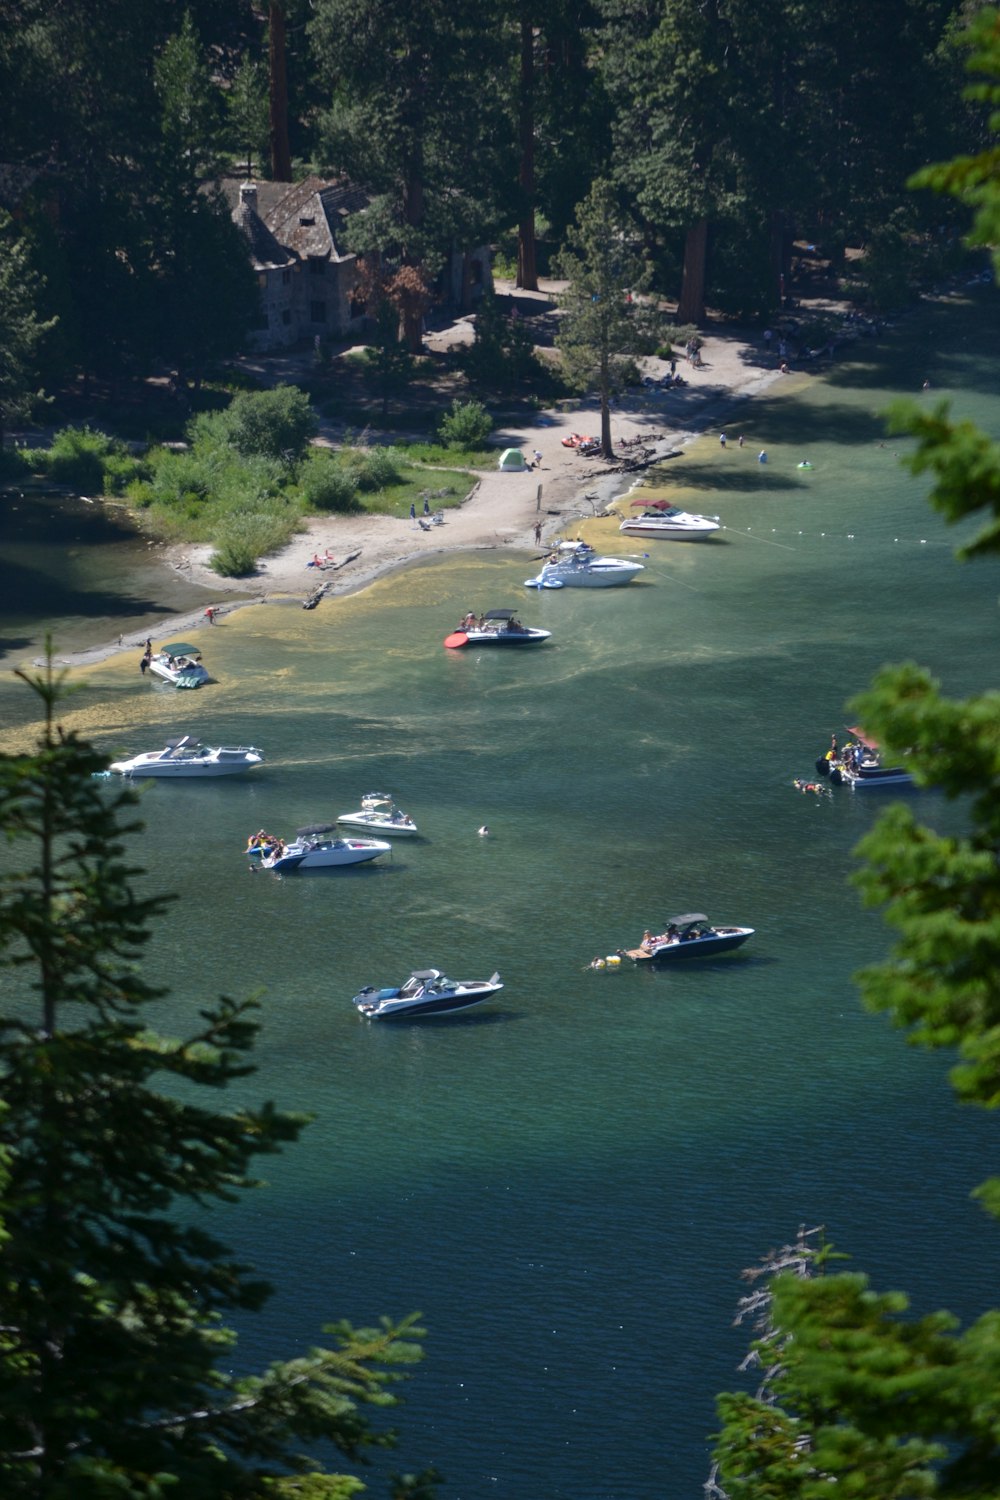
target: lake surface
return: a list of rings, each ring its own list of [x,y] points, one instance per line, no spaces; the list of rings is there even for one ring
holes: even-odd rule
[[[625,542],[613,522],[587,523],[584,534],[611,550],[649,553],[641,579],[623,590],[530,593],[531,555],[490,553],[426,565],[314,610],[250,606],[199,637],[217,684],[185,695],[141,679],[131,655],[86,672],[88,687],[63,715],[110,751],[151,749],[169,732],[262,746],[268,764],[245,781],[152,786],[137,854],[151,887],[181,894],[150,949],[150,976],[172,986],[161,1029],[181,1028],[207,996],[262,990],[260,1070],[247,1092],[316,1116],[298,1147],[264,1167],[272,1184],[211,1224],[276,1281],[274,1301],[242,1330],[240,1360],[250,1367],[318,1343],[323,1322],[422,1312],[428,1355],[406,1387],[399,1449],[370,1472],[438,1465],[446,1500],[652,1500],[701,1494],[718,1390],[738,1387],[746,1336],[730,1327],[744,1268],[806,1223],[819,1224],[882,1287],[907,1288],[919,1312],[944,1304],[966,1319],[996,1300],[996,1233],[969,1200],[996,1145],[988,1120],[952,1105],[944,1057],[926,1057],[861,1008],[850,976],[888,946],[878,914],[862,911],[849,884],[853,847],[875,818],[878,793],[802,797],[791,786],[847,721],[845,704],[883,660],[919,659],[959,695],[995,682],[999,568],[953,562],[957,540],[927,508],[926,485],[902,471],[877,415],[896,394],[952,395],[958,411],[998,433],[996,297],[925,310],[818,381],[791,379],[727,423],[728,448],[710,432],[663,476],[664,492],[720,515],[727,529],[710,545]],[[383,865],[280,879],[246,870],[245,838],[262,825],[280,834],[349,809],[370,789],[390,790],[422,829]],[[383,1028],[359,1021],[349,997],[429,963],[469,978],[500,971],[506,987],[490,1005],[442,1023]],[[758,929],[742,952],[685,971],[588,971],[589,959],[637,941],[644,928],[687,909]],[[445,652],[440,643],[464,612],[508,605],[554,632],[549,645],[521,652]],[[31,703],[9,679],[0,682],[1,747],[22,743]],[[955,827],[958,814],[934,794],[914,794],[928,822]]]

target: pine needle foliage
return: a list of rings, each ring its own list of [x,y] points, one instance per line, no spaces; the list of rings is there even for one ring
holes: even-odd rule
[[[294,1142],[307,1120],[268,1103],[221,1110],[211,1096],[249,1077],[258,1026],[255,1001],[223,998],[204,1006],[190,1034],[177,1040],[152,1030],[152,1016],[164,993],[141,976],[152,923],[168,909],[169,897],[138,894],[127,842],[137,829],[135,792],[102,778],[107,759],[56,720],[66,684],[50,665],[36,676],[20,673],[42,710],[42,730],[32,752],[0,756],[0,969],[4,974],[0,1030],[0,1491],[7,1500],[243,1500],[257,1496],[341,1500],[361,1487],[353,1476],[329,1473],[314,1455],[319,1443],[354,1461],[392,1436],[372,1429],[362,1408],[391,1406],[395,1366],[420,1357],[415,1320],[358,1330],[343,1322],[326,1327],[331,1343],[246,1378],[230,1374],[236,1338],[224,1319],[262,1308],[270,1288],[205,1227],[207,1212],[258,1186],[252,1163]]]

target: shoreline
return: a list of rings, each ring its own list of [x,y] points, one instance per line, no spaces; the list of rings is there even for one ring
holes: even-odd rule
[[[570,411],[546,410],[530,424],[504,430],[502,447],[521,447],[528,457],[537,452],[542,456],[537,467],[519,472],[477,471],[475,485],[460,506],[444,511],[444,522],[425,531],[415,520],[373,515],[313,517],[282,551],[262,560],[253,578],[223,580],[207,566],[213,546],[177,544],[166,550],[164,563],[187,582],[213,594],[213,611],[218,620],[238,609],[279,599],[307,600],[320,590],[322,603],[362,591],[376,581],[417,563],[457,553],[508,548],[530,551],[550,546],[573,522],[605,515],[612,504],[641,480],[643,470],[593,469],[594,462],[563,446],[564,436],[599,425],[597,402],[583,400]],[[678,390],[641,389],[616,403],[611,412],[614,445],[640,436],[653,451],[652,464],[688,446],[708,429],[733,425],[734,407],[739,409],[783,377],[781,370],[756,363],[757,349],[744,339],[710,334],[703,340],[701,367],[682,366],[687,385]],[[92,665],[141,647],[150,631],[142,626],[116,640],[56,655],[53,664],[61,668]],[[211,627],[203,607],[162,620],[155,634],[161,641]],[[669,368],[663,360],[643,360],[645,371],[656,379]],[[330,555],[328,567],[310,567],[312,557]],[[542,522],[542,541],[535,543],[535,523]],[[321,430],[319,442],[333,442],[332,433]]]

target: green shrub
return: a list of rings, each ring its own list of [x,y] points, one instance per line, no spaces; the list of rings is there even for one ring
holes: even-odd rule
[[[297,527],[297,518],[293,513],[277,514],[272,511],[246,511],[228,515],[215,530],[216,551],[210,556],[208,566],[224,577],[245,577],[255,572],[259,558],[286,545]]]
[[[191,427],[196,440],[205,435],[222,436],[225,442],[245,458],[263,457],[289,465],[300,460],[317,429],[317,420],[307,394],[295,387],[282,385],[271,390],[238,393],[225,411],[197,418]]]
[[[327,512],[351,512],[361,509],[357,496],[358,484],[358,471],[338,462],[330,453],[313,450],[308,457],[302,471],[300,482],[303,495],[312,509]]]
[[[484,446],[493,426],[492,418],[482,403],[474,400],[463,403],[456,398],[452,403],[451,410],[442,417],[438,427],[438,436],[443,445],[451,448],[480,449]]]
[[[380,491],[400,482],[401,478],[399,465],[396,457],[390,449],[383,446],[361,451],[357,471],[357,485],[360,490],[371,493]]]
[[[150,470],[145,460],[136,458],[129,454],[111,454],[103,461],[103,487],[106,494],[119,495],[126,492],[128,488],[134,481],[148,478]]]
[[[32,450],[28,450],[17,448],[1,448],[0,453],[0,482],[8,482],[26,478],[33,470],[35,461]]]
[[[111,457],[128,456],[124,445],[110,438],[105,434],[85,426],[81,428],[68,427],[57,433],[44,459],[44,467],[54,482],[69,486],[79,491],[104,492],[104,470],[106,461]]]

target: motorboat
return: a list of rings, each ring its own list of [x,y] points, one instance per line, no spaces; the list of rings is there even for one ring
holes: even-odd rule
[[[190,736],[182,736],[168,740],[162,749],[136,755],[128,759],[112,762],[109,770],[128,777],[153,777],[165,779],[226,776],[243,772],[263,763],[263,753],[251,746],[222,747],[206,747]]]
[[[399,837],[417,835],[417,826],[408,814],[397,808],[391,794],[375,792],[362,795],[360,810],[340,814],[337,819],[338,824],[359,827],[374,833],[383,834],[389,837]]]
[[[626,517],[620,524],[619,532],[646,538],[697,541],[706,539],[722,528],[719,518],[686,512],[665,500],[637,501],[630,502],[634,508],[642,508],[642,515]]]
[[[366,987],[354,996],[353,1002],[362,1016],[370,1020],[397,1020],[415,1017],[442,1015],[464,1010],[489,998],[504,987],[496,971],[489,980],[450,980],[439,969],[431,969],[413,971],[401,986],[394,988]]]
[[[742,946],[754,933],[754,929],[748,927],[711,925],[706,914],[690,913],[673,917],[666,924],[663,932],[657,935],[648,930],[637,947],[621,950],[623,955],[638,963],[643,962],[681,961],[724,953]]]
[[[294,840],[287,843],[279,839],[259,843],[256,850],[248,847],[248,852],[260,868],[282,873],[303,870],[346,866],[371,861],[386,853],[392,853],[392,846],[387,842],[375,839],[328,837],[336,831],[333,824],[317,824],[298,829]]]
[[[526,587],[538,589],[557,589],[565,587],[602,588],[627,584],[644,566],[640,563],[619,557],[601,556],[587,543],[578,540],[562,542],[546,560],[537,576],[524,582]]]
[[[478,646],[521,646],[540,643],[550,638],[551,632],[540,628],[523,626],[512,609],[495,609],[477,617],[470,613],[443,642],[450,649],[456,649],[467,645]]]
[[[180,688],[196,688],[211,680],[208,671],[204,666],[198,649],[186,643],[180,642],[164,646],[149,658],[147,670]]]
[[[847,733],[852,737],[840,748],[834,736],[829,750],[815,761],[817,773],[828,777],[832,784],[862,788],[911,787],[915,784],[912,774],[902,766],[888,767],[883,765],[880,748],[877,741],[856,726],[850,726]]]

